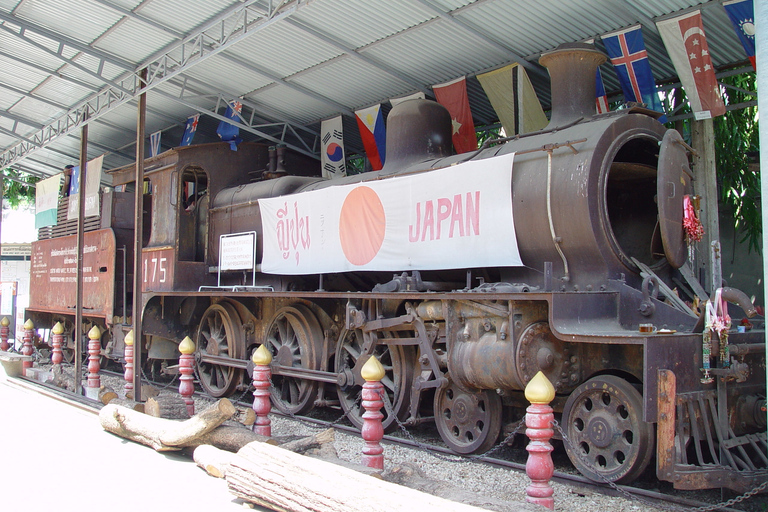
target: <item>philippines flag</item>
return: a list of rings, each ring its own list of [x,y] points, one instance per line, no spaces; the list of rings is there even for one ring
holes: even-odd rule
[[[433,91],[438,102],[446,107],[452,119],[452,138],[455,151],[461,153],[477,150],[477,139],[467,93],[465,77],[460,78],[443,84],[433,86]]]
[[[370,107],[355,111],[360,134],[369,160],[373,171],[382,169],[385,161],[386,151],[386,142],[384,121],[382,112],[379,104]]]
[[[730,19],[754,69],[756,70],[755,43],[755,34],[754,9],[752,0],[732,0],[722,3]]]
[[[191,116],[187,119],[184,133],[181,140],[180,146],[187,146],[191,145],[193,139],[196,131],[200,115],[199,113],[195,115]]]
[[[598,68],[596,71],[596,110],[598,114],[601,114],[609,112],[609,107],[606,93],[600,69]]]
[[[237,151],[237,145],[243,140],[239,136],[239,128],[238,126],[222,120],[218,125],[217,132],[222,141],[230,142],[230,147],[233,151]],[[228,119],[234,120],[239,122],[239,115],[242,110],[242,103],[238,101],[233,101],[227,105],[225,116]]]
[[[656,88],[643,38],[640,24],[632,27],[604,35],[602,39],[619,79],[622,90],[625,97],[625,101],[643,103],[650,109],[664,113]],[[663,116],[659,120],[664,123],[667,119]]]
[[[706,119],[724,114],[725,107],[715,73],[704,32],[700,11],[697,10],[677,17],[657,22],[658,30],[676,70],[690,103],[695,119]]]

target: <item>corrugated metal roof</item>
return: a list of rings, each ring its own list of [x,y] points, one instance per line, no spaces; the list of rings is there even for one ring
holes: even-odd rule
[[[537,63],[539,55],[564,43],[594,38],[597,49],[604,49],[598,36],[640,22],[656,82],[674,82],[677,76],[653,22],[661,16],[700,7],[714,64],[719,69],[744,66],[747,59],[719,0],[542,0],[528,4],[513,0],[304,0],[285,3],[295,10],[260,29],[249,28],[248,36],[160,84],[148,96],[147,134],[163,129],[163,148],[171,147],[179,142],[186,117],[197,112],[223,114],[221,99],[245,98],[247,115],[255,111],[257,123],[288,122],[303,133],[319,131],[319,121],[343,113],[348,150],[360,151],[361,143],[351,111],[418,90],[429,92],[432,85],[465,75],[473,114],[478,125],[497,122],[496,116],[475,75],[523,58],[543,106],[548,108],[550,94],[548,75]],[[224,31],[241,26],[243,18],[229,19],[228,14],[248,4],[237,0],[0,0],[0,144],[3,154],[102,91],[117,87],[118,81],[184,41],[191,40],[220,19],[228,19]],[[106,152],[106,166],[123,165],[134,151],[136,114],[133,100],[89,122],[89,159]],[[70,133],[20,161],[18,167],[49,176],[78,158],[79,144],[77,133]],[[218,117],[203,115],[195,142],[214,141]],[[601,67],[609,94],[620,98],[617,79],[610,63]],[[193,57],[198,49],[187,46],[184,53],[171,54],[177,60]],[[278,1],[258,0],[251,3],[265,12]],[[227,40],[215,41],[215,34],[205,40],[212,45],[227,44]],[[281,128],[260,127],[262,131],[280,134]],[[252,133],[241,133],[246,140],[258,138]]]

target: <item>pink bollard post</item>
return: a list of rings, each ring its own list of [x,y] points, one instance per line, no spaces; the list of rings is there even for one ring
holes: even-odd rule
[[[9,328],[10,322],[7,317],[3,317],[0,321],[0,350],[5,351],[9,350],[9,344],[8,342],[10,329]]]
[[[99,372],[100,370],[101,344],[101,331],[97,326],[93,326],[88,335],[89,339],[88,350],[89,356],[87,386],[86,392],[89,397],[98,397],[98,391],[101,385]]]
[[[124,339],[124,344],[125,346],[124,351],[125,367],[124,378],[126,382],[124,388],[125,392],[125,396],[128,400],[133,398],[134,360],[134,337],[133,330],[130,330]]]
[[[531,439],[526,449],[529,453],[525,470],[532,483],[526,488],[527,502],[538,504],[548,508],[554,510],[554,491],[549,482],[554,472],[554,466],[551,456],[553,448],[549,441],[554,433],[552,426],[554,419],[553,410],[549,403],[555,398],[555,391],[553,385],[540,370],[525,388],[525,397],[531,404],[526,411],[526,435]]]
[[[190,337],[186,336],[179,346],[179,350],[181,353],[179,360],[179,370],[181,374],[180,381],[179,391],[185,402],[188,414],[193,417],[195,413],[195,404],[192,396],[194,393],[194,384],[192,374],[193,374],[195,345]]]
[[[51,360],[54,365],[62,364],[61,363],[63,359],[62,346],[64,336],[63,335],[64,329],[61,323],[57,322],[52,330],[52,340],[53,348]]]
[[[24,331],[23,344],[22,354],[26,356],[32,356],[34,351],[32,342],[33,336],[34,325],[30,318],[24,324],[25,333]],[[26,374],[26,369],[33,367],[33,360],[25,361],[21,364]]]
[[[385,374],[384,368],[375,356],[371,356],[361,369],[361,376],[365,381],[362,392],[362,406],[366,412],[362,415],[363,423],[361,434],[366,443],[363,449],[362,464],[373,469],[383,469],[383,449],[380,442],[384,434],[382,423],[384,416],[380,411],[384,404],[382,399],[384,391],[384,387],[381,381]]]
[[[268,349],[262,344],[252,355],[252,361],[254,364],[253,374],[254,396],[253,408],[256,418],[252,428],[255,433],[264,436],[271,437],[271,421],[268,416],[271,410],[270,393],[269,389],[271,385],[271,370],[269,366],[272,360],[272,357]]]

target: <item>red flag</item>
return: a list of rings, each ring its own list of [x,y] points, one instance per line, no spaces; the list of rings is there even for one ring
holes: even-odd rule
[[[451,116],[453,125],[452,134],[453,145],[457,153],[462,153],[475,150],[477,149],[477,139],[467,94],[465,77],[458,78],[460,79],[432,87],[438,102],[447,108]]]
[[[725,114],[725,107],[716,78],[703,27],[700,11],[697,10],[678,17],[658,22],[657,27],[691,104],[695,119],[705,119]]]

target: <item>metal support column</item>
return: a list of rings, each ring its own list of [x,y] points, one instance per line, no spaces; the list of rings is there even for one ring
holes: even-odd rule
[[[77,265],[75,326],[74,330],[75,342],[75,367],[74,374],[75,394],[82,394],[82,375],[83,351],[84,345],[82,339],[83,312],[82,308],[83,294],[83,258],[84,236],[85,187],[87,156],[88,125],[84,124],[81,130],[80,169],[78,182],[79,186],[78,198],[79,202],[79,212],[77,230]]]
[[[134,365],[135,369],[133,382],[134,386],[134,400],[138,402],[142,401],[141,390],[141,382],[142,352],[144,345],[144,340],[142,332],[142,314],[143,310],[142,289],[143,278],[142,273],[143,214],[144,205],[143,200],[145,136],[146,102],[146,91],[139,95],[137,122],[135,185],[134,264],[134,272],[132,312],[134,339]],[[146,68],[141,71],[142,88],[146,84],[147,74]]]

